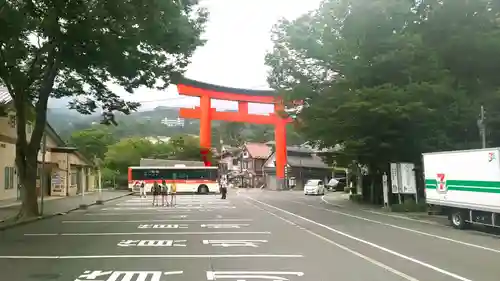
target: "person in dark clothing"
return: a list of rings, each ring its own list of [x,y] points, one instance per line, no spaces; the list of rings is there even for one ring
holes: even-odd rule
[[[155,181],[152,187],[153,199],[153,206],[158,206],[159,202],[158,203],[159,199],[156,197],[158,197],[160,193],[160,186],[157,181]]]
[[[227,195],[227,187],[225,185],[221,185],[221,199],[226,199]]]

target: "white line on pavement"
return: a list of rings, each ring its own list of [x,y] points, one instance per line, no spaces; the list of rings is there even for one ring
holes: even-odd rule
[[[233,206],[189,206],[185,205],[187,206],[166,207],[159,206],[153,207],[116,207],[106,208],[100,209],[104,211],[111,210],[156,210],[160,209],[163,211],[172,211],[174,212],[178,210],[184,211],[194,209],[194,210],[198,210],[202,209],[207,210],[234,209],[237,207]]]
[[[260,201],[247,196],[247,198],[253,201],[282,212],[319,226],[328,230],[335,233],[359,242],[370,246],[391,254],[400,258],[413,262],[422,266],[438,272],[461,281],[472,281],[472,280],[427,263],[392,250],[371,242],[362,239],[338,230],[310,219],[301,216],[283,209],[274,206]]]
[[[118,232],[114,233],[27,233],[23,236],[112,236],[135,235],[205,235],[226,234],[271,234],[271,232],[130,232],[132,233],[124,232]]]
[[[388,214],[372,210],[360,209],[362,211],[380,215],[397,218],[407,220],[412,221],[429,224],[436,225],[442,225],[436,222],[425,220],[416,219],[403,216],[400,215]],[[321,200],[325,203],[332,206],[341,207],[341,206],[332,203],[325,199],[325,196],[323,196],[322,195]]]
[[[204,202],[193,202],[187,201],[181,202],[177,201],[176,204],[177,205],[184,205],[188,204],[197,205],[202,205],[206,204],[211,205],[230,205],[233,203],[229,202],[208,202],[210,201]],[[146,205],[152,206],[152,203],[147,202],[120,202],[112,205],[131,205],[148,206]],[[165,201],[165,205],[167,202],[171,202],[169,201]],[[160,203],[163,201],[159,200]]]
[[[82,220],[66,221],[62,221],[62,223],[132,223],[153,222],[208,222],[241,221],[254,221],[251,219],[206,219],[196,220],[170,219],[172,220],[166,219],[168,220],[98,220],[100,221],[94,220]]]
[[[415,278],[393,268],[383,263],[373,259],[360,253],[345,246],[337,243],[310,230],[302,227],[274,213],[259,207],[253,204],[250,204],[256,208],[266,212],[280,219],[309,233],[321,239],[326,242],[335,246],[350,253],[363,259],[392,273],[405,279],[409,281],[420,281]]]
[[[15,255],[7,256],[0,256],[0,259],[95,259],[118,258],[302,258],[304,255],[294,254],[257,254],[253,255],[249,254],[224,254],[216,255],[218,254],[208,255],[191,255],[187,254],[183,255],[181,254],[179,255],[91,255],[69,256],[13,256]]]
[[[166,215],[160,212],[163,212],[159,210],[158,212],[145,212],[147,213],[141,212],[123,212],[111,213],[113,212],[105,213],[90,213],[84,215],[88,216],[117,216],[144,215],[153,215],[162,216]],[[179,214],[188,214],[191,212],[185,211],[181,211],[179,212],[174,212],[176,215],[171,215],[173,216],[177,216],[178,213]]]
[[[450,238],[421,231],[409,228],[399,226],[370,219],[363,217],[342,212],[334,210],[327,209],[304,203],[296,201],[292,201],[292,202],[305,205],[315,209],[326,211],[337,214],[369,222],[386,226],[401,230],[418,234],[431,237],[442,240],[459,244],[479,249],[493,252],[500,253],[500,250],[494,249],[479,245],[457,240]]]
[[[194,211],[204,211],[201,209],[196,210],[186,209],[176,209],[169,207],[170,208],[164,207],[166,208],[156,207],[152,207],[154,208],[149,207],[125,208],[115,207],[117,208],[104,208],[99,210],[103,211],[107,211],[111,210],[116,211],[123,211],[123,214],[129,214],[134,212],[126,212],[126,211],[147,210],[154,210],[159,213],[184,213]]]

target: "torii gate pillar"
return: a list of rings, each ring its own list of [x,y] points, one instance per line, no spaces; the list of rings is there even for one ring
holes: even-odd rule
[[[177,85],[179,94],[184,95],[200,97],[200,106],[193,109],[181,108],[180,112],[180,116],[184,118],[193,118],[200,119],[200,146],[203,150],[201,154],[205,154],[211,147],[211,120],[218,120],[259,124],[272,124],[275,128],[276,173],[279,187],[283,187],[285,175],[286,157],[286,124],[292,122],[291,118],[284,119],[277,114],[284,106],[281,98],[277,97],[275,91],[266,91],[239,89],[218,86],[187,79],[183,79],[183,81]],[[211,99],[234,101],[238,101],[238,112],[218,112],[211,107]],[[249,102],[255,103],[270,104],[274,105],[275,112],[268,115],[249,114],[248,107]]]
[[[211,106],[211,101],[210,97],[206,96],[200,96],[200,108],[201,112],[200,121],[200,147],[207,149],[211,149],[211,116],[210,112]]]
[[[284,187],[285,169],[287,161],[286,138],[286,127],[287,121],[281,118],[276,120],[275,127],[275,144],[276,166],[276,173],[278,181],[283,181],[279,185]],[[279,112],[283,109],[283,105],[280,99],[279,103],[275,103],[275,112]]]

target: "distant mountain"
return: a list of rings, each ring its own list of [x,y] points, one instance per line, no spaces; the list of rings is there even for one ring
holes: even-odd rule
[[[158,107],[153,110],[134,112],[130,115],[126,115],[121,113],[116,113],[116,119],[119,124],[117,128],[112,128],[113,132],[119,137],[123,137],[131,135],[154,136],[158,135],[165,136],[169,135],[166,131],[182,131],[184,128],[171,128],[162,123],[163,120],[177,119],[179,116],[179,108]],[[91,115],[82,115],[75,111],[65,108],[50,108],[47,113],[48,122],[63,138],[67,139],[73,131],[83,130],[99,124],[101,120],[101,116],[98,112]],[[185,120],[185,127],[189,127],[191,120]]]
[[[179,117],[179,108],[161,106],[151,110],[134,112],[129,115],[120,113],[116,113],[115,118],[119,125],[118,127],[111,126],[112,133],[119,137],[142,136],[146,137],[153,136],[170,136],[178,134],[199,134],[199,120],[188,119],[179,121],[184,124],[176,126],[171,124],[176,122]],[[47,116],[49,124],[65,139],[69,138],[72,132],[89,128],[93,126],[99,126],[101,119],[101,115],[96,113],[92,115],[81,115],[75,111],[64,108],[52,108],[48,110]],[[221,122],[216,121],[212,122],[214,127],[219,126]]]
[[[121,113],[116,114],[117,127],[113,126],[107,127],[115,137],[120,138],[136,136],[145,137],[170,137],[179,134],[187,134],[198,135],[200,123],[198,119],[189,119],[183,120],[183,126],[174,126],[179,116],[179,108],[175,108],[163,106],[159,106],[152,110],[134,112],[128,116]],[[62,138],[68,140],[73,132],[89,128],[100,125],[101,118],[100,114],[86,115],[82,115],[66,108],[50,108],[47,115],[49,124],[57,131]],[[274,139],[274,128],[270,125],[265,125],[247,124],[239,123],[233,137],[241,139],[245,141],[266,142]],[[212,121],[212,140],[215,145],[222,138],[226,144],[230,138],[228,128],[232,126],[231,124],[223,121]],[[294,131],[292,126],[287,131],[288,138],[287,142],[291,144],[296,144],[304,142]],[[225,135],[223,138],[221,134]]]

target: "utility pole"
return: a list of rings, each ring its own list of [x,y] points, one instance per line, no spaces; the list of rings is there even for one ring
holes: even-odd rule
[[[481,139],[482,143],[482,148],[486,148],[486,129],[485,118],[486,120],[485,113],[486,113],[483,105],[481,105],[480,112],[479,120],[477,121]]]
[[[45,184],[47,179],[46,178],[45,168],[46,152],[46,133],[44,132],[42,139],[42,148],[41,146],[42,152],[42,158],[41,169],[39,178],[40,184],[40,215],[43,216],[44,210],[44,202]]]
[[[98,199],[96,200],[96,204],[99,205],[105,204],[104,203],[102,196],[102,179],[100,167],[101,167],[101,160],[95,156],[94,157],[94,161],[96,168],[98,179]],[[113,178],[113,183],[115,183],[115,175]]]

